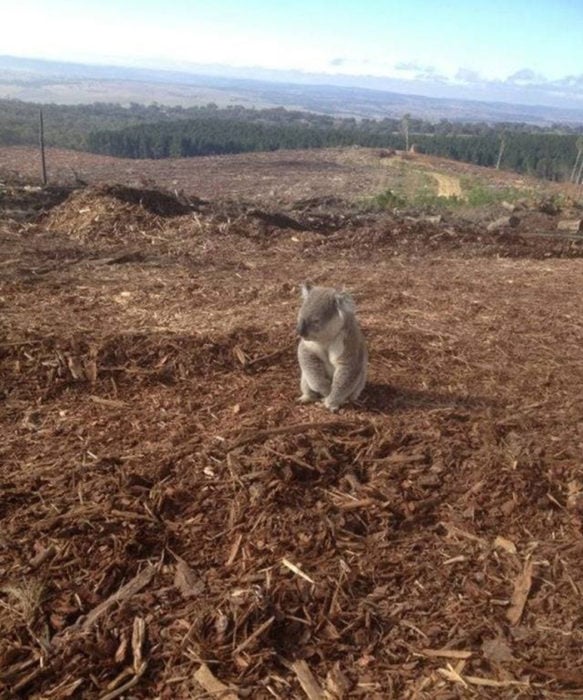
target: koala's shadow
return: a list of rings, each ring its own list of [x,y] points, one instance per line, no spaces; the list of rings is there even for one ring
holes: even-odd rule
[[[434,391],[418,390],[380,382],[368,382],[359,400],[361,411],[374,413],[391,414],[416,410],[455,409],[472,409],[485,408],[495,404],[492,400],[479,396],[471,397],[447,393],[442,393]]]

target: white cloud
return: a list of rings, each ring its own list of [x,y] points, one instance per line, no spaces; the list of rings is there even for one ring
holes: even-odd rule
[[[524,68],[515,72],[506,78],[506,82],[511,84],[524,85],[545,83],[546,79],[544,76],[528,68]]]
[[[477,83],[484,82],[484,78],[480,74],[479,72],[471,69],[464,68],[460,68],[454,76],[454,80],[466,83]]]
[[[398,71],[412,72],[425,74],[429,75],[432,74],[437,73],[437,69],[433,66],[429,66],[423,65],[416,61],[403,61],[396,63],[394,67]]]

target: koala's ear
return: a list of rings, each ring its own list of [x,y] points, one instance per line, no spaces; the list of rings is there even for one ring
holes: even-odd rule
[[[307,280],[303,282],[300,288],[303,299],[307,298],[310,292],[313,287],[313,283],[311,281]]]
[[[339,311],[346,313],[355,313],[355,308],[354,301],[351,295],[345,291],[340,292],[335,292],[335,298],[336,306]]]

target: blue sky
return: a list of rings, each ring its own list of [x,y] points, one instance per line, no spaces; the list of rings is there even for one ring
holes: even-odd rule
[[[500,83],[520,85],[560,85],[583,96],[583,0],[441,0],[334,0],[173,0],[0,0],[0,54],[78,61],[170,67],[192,64],[211,64],[299,71],[331,75],[370,76],[436,84],[463,84]]]

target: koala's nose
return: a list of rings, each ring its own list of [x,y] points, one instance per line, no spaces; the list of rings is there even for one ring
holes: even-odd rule
[[[299,336],[304,337],[307,335],[307,324],[305,320],[301,320],[297,325],[297,332]]]

